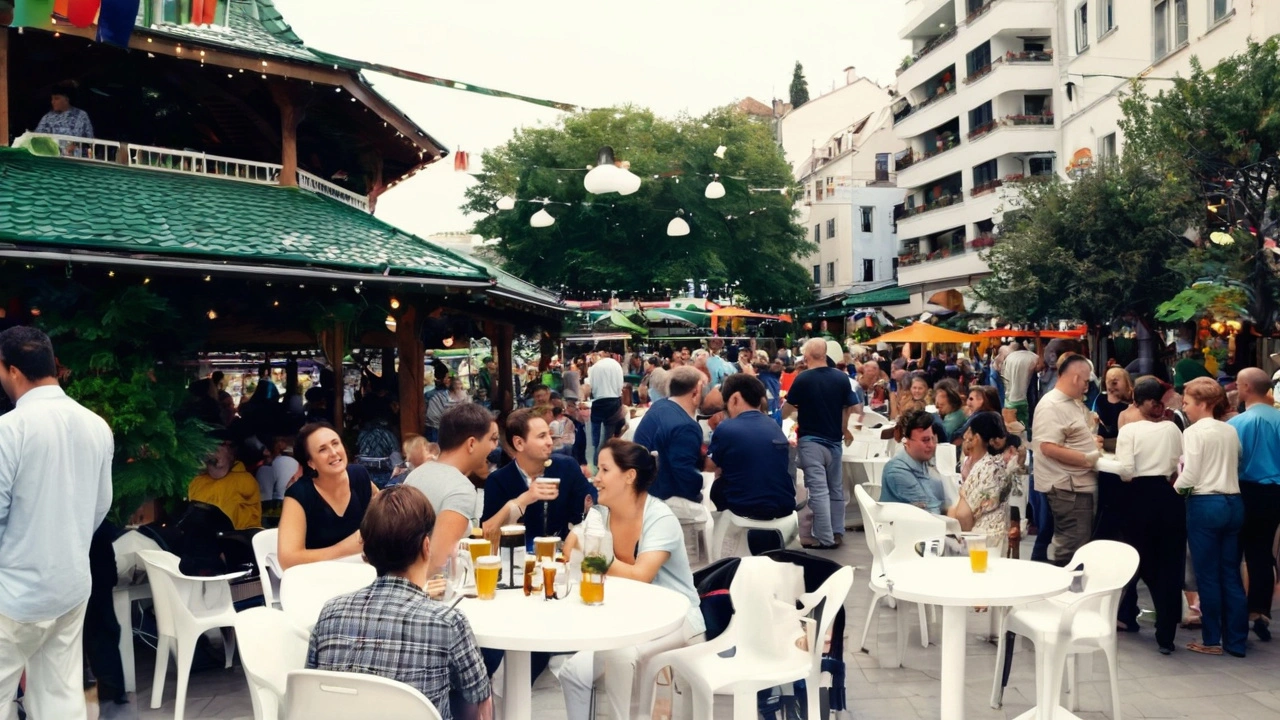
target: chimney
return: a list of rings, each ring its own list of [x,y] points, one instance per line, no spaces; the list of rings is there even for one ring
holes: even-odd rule
[[[850,85],[859,79],[855,66],[850,66],[844,69],[846,77],[846,85]]]

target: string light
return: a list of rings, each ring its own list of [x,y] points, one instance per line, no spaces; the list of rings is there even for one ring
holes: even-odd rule
[[[499,199],[496,204],[497,209],[501,211],[508,211],[514,209],[516,201],[512,196],[505,195]]]
[[[209,320],[216,320],[218,316],[215,310],[211,309],[207,311],[206,315]]]
[[[397,321],[395,317],[391,315],[388,315],[385,321],[385,325],[390,332],[395,332],[397,328]]]
[[[399,308],[401,304],[395,296],[391,297],[389,302],[390,308],[394,310]]]
[[[677,211],[677,215],[668,223],[667,230],[667,235],[673,237],[680,237],[689,235],[690,231],[690,225],[683,219],[684,213],[682,208],[681,210]]]
[[[726,191],[722,183],[720,183],[718,179],[715,179],[706,186],[704,196],[708,199],[719,199],[725,197]]]

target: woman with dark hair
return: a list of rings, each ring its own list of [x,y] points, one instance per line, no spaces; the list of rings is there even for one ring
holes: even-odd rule
[[[281,514],[278,539],[278,560],[282,569],[301,564],[341,558],[360,554],[363,548],[359,527],[370,501],[378,492],[368,471],[362,465],[348,465],[346,451],[335,429],[327,423],[310,423],[299,430],[296,441],[295,458],[303,468],[304,476],[287,488]]]
[[[599,493],[599,502],[605,509],[605,525],[612,534],[614,559],[606,575],[650,583],[681,593],[689,599],[690,607],[684,626],[666,637],[628,649],[598,653],[578,652],[565,663],[559,674],[566,705],[566,715],[571,720],[586,720],[589,716],[590,696],[595,679],[603,675],[606,659],[631,665],[628,678],[649,678],[654,675],[647,669],[635,672],[647,659],[661,652],[683,646],[704,634],[705,628],[679,521],[665,503],[647,493],[657,474],[657,457],[641,445],[615,438],[605,443],[599,454],[596,483]],[[608,695],[613,717],[631,717],[632,679],[610,688]],[[650,706],[651,687],[641,687],[639,707],[646,710]],[[576,534],[571,534],[564,544],[566,558],[582,539]]]
[[[1008,443],[1006,429],[1001,417],[993,412],[981,412],[973,416],[963,436],[964,449],[967,454],[981,454],[969,470],[968,477],[962,485],[957,503],[947,510],[947,514],[957,519],[963,530],[986,533],[989,543],[999,546],[1007,536],[1007,508],[1012,482],[1003,456]]]

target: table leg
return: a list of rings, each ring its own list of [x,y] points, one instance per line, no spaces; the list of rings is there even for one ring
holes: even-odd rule
[[[504,657],[504,720],[528,720],[531,716],[531,657],[529,652],[506,650]]]
[[[113,608],[120,630],[118,648],[123,670],[124,692],[136,692],[136,679],[131,618],[131,601],[129,588],[120,588],[113,591]]]
[[[965,712],[965,704],[966,622],[968,607],[948,605],[943,607],[941,650],[941,720],[963,720]]]

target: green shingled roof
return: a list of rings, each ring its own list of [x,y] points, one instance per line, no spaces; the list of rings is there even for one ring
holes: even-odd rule
[[[844,307],[879,307],[887,305],[893,305],[906,303],[910,301],[910,292],[906,289],[895,285],[846,297],[843,302]]]
[[[490,274],[480,266],[347,205],[304,190],[60,158],[37,157],[22,149],[0,149],[0,241],[59,249],[83,249],[126,254],[150,254],[209,259],[239,263],[302,266],[415,277],[463,280],[489,280]]]
[[[170,37],[228,49],[292,60],[333,65],[332,61],[321,57],[308,48],[286,22],[270,0],[231,0],[228,7],[228,21],[226,26],[210,25],[201,26],[158,23],[147,29],[151,32]]]

